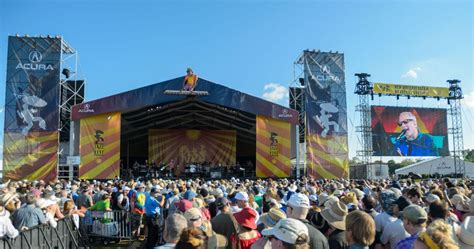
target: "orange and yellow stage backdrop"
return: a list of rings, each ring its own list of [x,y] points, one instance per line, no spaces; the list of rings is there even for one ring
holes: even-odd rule
[[[285,122],[263,116],[257,115],[256,121],[257,123],[256,132],[256,177],[289,177],[291,170],[291,163],[290,159],[291,153],[291,140],[290,136],[291,130],[290,123]]]
[[[149,132],[149,162],[164,163],[169,163],[172,159],[177,168],[175,169],[178,174],[183,171],[186,164],[208,162],[215,165],[221,164],[227,166],[231,166],[235,165],[236,159],[236,130],[179,130],[151,129]]]
[[[110,113],[108,114],[103,114],[81,119],[80,128],[80,147],[81,163],[79,169],[79,175],[81,179],[110,179],[120,175],[120,143],[121,113]]]
[[[25,179],[30,181],[40,179],[47,181],[51,181],[55,179],[57,175],[57,163],[58,157],[57,153],[58,149],[58,139],[59,133],[56,131],[52,132],[31,132],[26,136],[20,133],[5,133],[4,164],[3,168],[4,172],[4,178],[14,180],[16,181]]]

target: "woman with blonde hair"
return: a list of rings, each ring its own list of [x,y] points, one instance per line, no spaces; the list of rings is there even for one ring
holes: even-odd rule
[[[442,219],[437,219],[430,224],[427,228],[425,232],[420,233],[417,240],[415,242],[413,248],[416,249],[457,249],[459,248],[457,244],[453,239],[451,226],[443,221]]]

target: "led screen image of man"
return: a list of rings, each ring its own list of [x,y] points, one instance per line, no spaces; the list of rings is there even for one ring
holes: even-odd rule
[[[417,126],[417,122],[416,118],[414,114],[410,112],[402,112],[399,116],[398,125],[402,128],[402,132],[400,134],[397,138],[395,144],[395,148],[398,155],[403,156],[439,156],[438,151],[433,141],[433,139],[431,135],[421,133]]]

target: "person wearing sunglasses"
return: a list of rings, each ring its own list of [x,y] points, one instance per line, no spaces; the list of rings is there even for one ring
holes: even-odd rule
[[[403,112],[399,114],[398,124],[401,128],[401,132],[395,140],[395,149],[397,154],[401,156],[439,156],[439,152],[434,143],[432,135],[422,133],[418,128],[417,120],[414,114],[410,112]]]

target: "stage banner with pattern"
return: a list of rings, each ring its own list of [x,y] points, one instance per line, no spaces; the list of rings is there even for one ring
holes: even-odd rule
[[[164,163],[168,164],[171,162],[178,168],[175,169],[178,174],[184,171],[184,167],[189,164],[196,163],[212,165],[234,166],[236,162],[236,130],[177,130],[155,129],[149,129],[149,162]]]
[[[81,163],[79,167],[79,175],[81,179],[112,179],[115,177],[120,175],[120,153],[121,119],[121,113],[108,113],[85,118],[80,120],[80,149]]]
[[[291,152],[291,140],[290,136],[291,132],[291,128],[290,123],[259,115],[256,118],[257,127],[256,125],[256,177],[289,177],[291,172],[291,162],[290,158]]]
[[[61,49],[61,38],[21,37],[9,36],[8,41],[7,70],[6,81],[3,160],[3,178],[14,180],[41,180],[49,181],[54,180],[57,175],[58,147],[59,103],[59,92]]]
[[[307,173],[312,176],[319,179],[323,178],[328,179],[349,177],[348,143],[347,124],[346,90],[344,70],[344,54],[338,53],[314,51],[305,51],[301,59],[304,66],[304,72],[306,85],[305,89],[306,123],[307,169]]]

